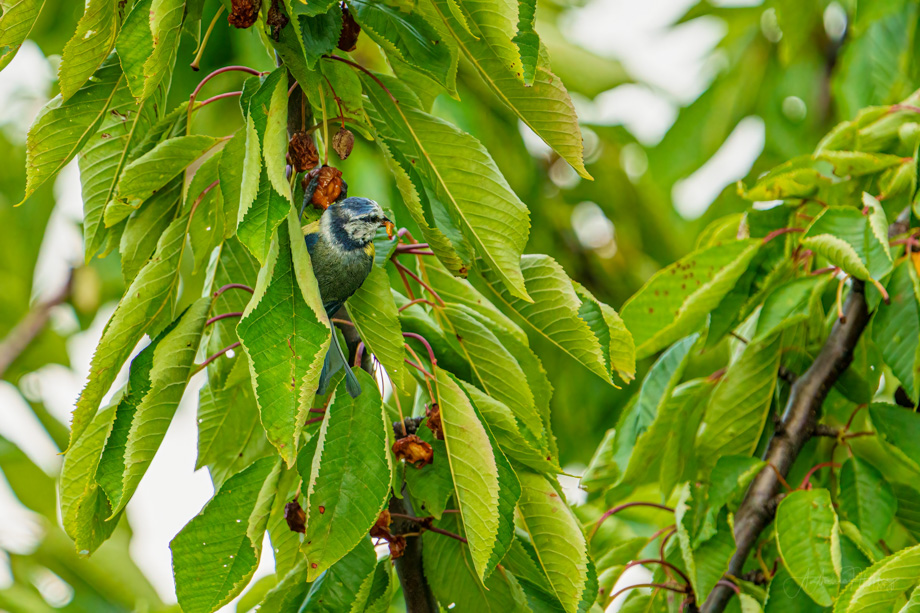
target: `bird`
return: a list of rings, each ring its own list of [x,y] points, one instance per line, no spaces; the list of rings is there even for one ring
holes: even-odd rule
[[[374,263],[375,251],[373,240],[379,227],[385,227],[391,239],[394,226],[378,203],[368,198],[360,197],[341,197],[329,205],[318,221],[303,227],[304,237],[318,285],[325,312],[330,319],[339,309],[361,286],[369,274]],[[344,367],[346,376],[346,390],[354,398],[361,394],[361,388],[346,359],[333,328],[332,344],[325,358],[317,392],[320,396],[326,393],[332,377],[340,368]]]

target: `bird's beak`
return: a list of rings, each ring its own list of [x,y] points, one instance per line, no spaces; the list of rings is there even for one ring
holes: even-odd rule
[[[381,224],[385,229],[388,237],[391,241],[394,237],[396,228],[394,223],[387,218],[385,216]]]

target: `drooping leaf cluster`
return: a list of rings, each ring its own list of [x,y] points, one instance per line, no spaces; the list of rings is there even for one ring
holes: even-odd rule
[[[592,608],[597,586],[584,535],[555,477],[562,469],[550,421],[551,388],[543,360],[572,359],[608,385],[635,377],[635,347],[622,319],[546,255],[524,255],[531,215],[480,140],[430,112],[435,95],[457,96],[457,64],[468,61],[501,103],[587,179],[575,108],[534,28],[535,2],[430,1],[397,5],[375,2],[272,2],[251,27],[279,66],[268,70],[232,67],[248,74],[237,96],[243,127],[226,137],[197,133],[195,117],[222,96],[167,105],[182,33],[198,34],[202,2],[141,0],[113,12],[105,2],[91,2],[61,62],[61,92],[38,115],[28,135],[26,200],[74,158],[79,160],[84,201],[86,260],[118,251],[126,288],[92,357],[88,382],[76,403],[61,478],[61,516],[81,555],[93,554],[112,534],[162,442],[192,376],[207,372],[198,400],[198,467],[208,468],[216,494],[171,542],[176,592],[183,611],[215,611],[243,592],[260,562],[264,534],[271,538],[277,584],[261,598],[261,610],[385,610],[398,587],[390,558],[376,561],[369,536],[393,496],[417,512],[416,531],[435,526],[422,540],[424,574],[438,602],[468,611],[546,607],[572,612]],[[375,145],[397,183],[412,231],[392,239],[378,236],[376,263],[366,282],[346,304],[344,331],[360,344],[351,357],[373,374],[358,372],[364,393],[353,399],[341,389],[317,396],[320,369],[336,328],[325,313],[303,234],[319,213],[311,205],[301,220],[301,202],[316,199],[311,178],[333,177],[321,190],[337,190],[335,174],[325,174],[333,130],[351,130]],[[348,19],[360,26],[361,45],[378,48],[387,61],[372,71],[337,47]],[[313,171],[292,172],[288,142],[295,132],[315,143],[324,164]],[[200,298],[187,294],[187,278],[202,275]],[[395,533],[390,550],[395,560],[406,537]],[[541,357],[530,347],[535,337],[552,349]],[[111,389],[126,366],[127,383]]]

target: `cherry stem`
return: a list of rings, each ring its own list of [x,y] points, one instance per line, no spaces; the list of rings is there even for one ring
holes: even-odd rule
[[[816,465],[809,470],[806,474],[798,490],[803,490],[807,488],[810,484],[810,479],[816,471],[822,468],[839,468],[842,466],[840,464],[832,462],[824,462]]]
[[[641,583],[629,586],[615,592],[610,598],[611,601],[616,599],[620,595],[630,590],[638,588],[652,588],[669,590],[675,592],[685,594],[688,592],[684,589],[664,584],[652,583]]]
[[[398,251],[398,253],[410,255],[425,256],[433,256],[436,254],[432,251],[402,250],[403,251]]]
[[[833,272],[835,273],[839,271],[839,268],[835,266],[829,266],[812,271],[810,274],[814,276],[825,274]]]
[[[243,91],[233,91],[216,95],[201,102],[192,110],[196,111],[205,106],[213,102],[223,99],[227,98],[241,96]]]
[[[199,205],[206,195],[212,190],[219,184],[219,179],[213,182],[205,188],[199,194],[194,202],[189,215],[189,225]]]
[[[413,522],[419,525],[423,532],[426,530],[449,537],[464,543],[468,543],[467,539],[457,534],[432,526],[425,526],[426,519],[398,513],[390,513],[390,517]]]
[[[655,508],[674,513],[674,509],[664,505],[656,503],[640,501],[635,501],[622,504],[614,507],[605,512],[596,523],[594,528],[589,536],[589,540],[591,540],[601,525],[606,519],[627,508],[641,506]]]
[[[423,344],[428,352],[430,361],[433,367],[437,367],[437,360],[431,346],[425,338],[419,334],[411,332],[404,332],[403,335],[404,338],[411,338],[416,340]]]
[[[399,244],[396,248],[396,252],[404,252],[419,249],[430,249],[429,243],[411,243],[409,244]]]
[[[360,341],[356,349],[355,355],[354,366],[355,368],[359,368],[362,362],[365,348],[365,345],[363,341]]]
[[[842,438],[843,440],[854,438],[869,436],[873,436],[877,433],[869,431],[863,431],[859,432],[849,433],[843,435]]]
[[[868,406],[865,404],[860,404],[852,411],[844,427],[844,432],[849,431],[850,427],[851,427],[855,417],[858,412]]]
[[[339,118],[341,121],[341,126],[344,130],[345,125],[344,120],[345,113],[342,106],[341,101],[336,92],[330,80],[324,75],[323,75],[330,89],[340,113]]]
[[[213,18],[195,53],[195,56],[190,66],[196,73],[200,68],[200,62],[202,58],[204,50],[208,42],[214,28],[219,18],[225,9],[225,5],[221,4],[218,9]]]
[[[361,65],[341,57],[334,55],[329,55],[324,57],[347,64],[363,72],[376,82],[376,83],[388,96],[394,104],[398,105],[399,103],[397,99],[376,75],[365,67]]]
[[[269,73],[266,72],[262,72],[249,67],[237,65],[230,65],[215,70],[202,79],[191,95],[190,98],[190,104],[194,101],[198,94],[205,84],[213,78],[223,73],[234,71],[244,72],[254,76],[261,76]]]
[[[428,300],[423,298],[414,299],[409,302],[403,306],[399,307],[398,312],[401,312],[416,304],[420,304],[423,303],[433,307],[437,308],[437,305]]]
[[[645,559],[641,560],[630,561],[624,568],[624,571],[629,568],[634,566],[646,564],[658,564],[675,572],[682,578],[685,583],[685,585],[689,587],[690,581],[683,571],[674,565],[662,559]]]
[[[429,373],[419,364],[406,358],[403,361],[414,368],[424,375],[426,378],[435,378]]]
[[[215,299],[225,292],[231,289],[241,289],[246,291],[251,294],[255,294],[253,288],[249,287],[248,285],[236,283],[231,283],[221,287],[214,293],[213,297]]]
[[[722,585],[728,587],[734,591],[737,596],[741,596],[741,590],[737,585],[732,582],[725,579],[720,579],[717,583],[717,585]]]
[[[397,270],[400,275],[408,295],[411,300],[416,300],[410,284],[408,280],[407,276],[403,269],[397,266]]]
[[[352,322],[347,320],[336,318],[331,318],[330,320],[331,322],[349,326],[354,327],[356,325]]]
[[[790,227],[788,228],[780,228],[771,232],[762,239],[762,244],[766,244],[778,236],[789,233],[796,233],[803,232],[806,230],[803,228]]]
[[[206,321],[205,325],[206,327],[218,321],[225,319],[232,318],[240,317],[244,314],[241,312],[229,312],[212,317]]]
[[[793,489],[786,480],[782,474],[777,467],[773,464],[768,462],[767,465],[773,470],[777,477],[780,482],[788,493],[794,490]]]
[[[911,105],[901,104],[895,104],[890,107],[889,113],[890,112],[905,111],[909,111],[917,113],[920,113],[920,107],[915,106]]]
[[[238,341],[220,350],[207,358],[206,360],[196,367],[192,374],[192,375],[196,374],[208,366],[212,362],[229,351],[241,345],[241,341]]]
[[[306,420],[306,421],[304,425],[307,425],[312,423],[316,423],[323,420],[325,416],[321,416],[313,418]]]
[[[314,413],[325,414],[326,410],[325,408],[312,408],[308,410],[310,411],[308,412]]]
[[[421,285],[425,289],[432,294],[432,295],[442,307],[445,306],[445,303],[434,289],[409,269],[395,259],[392,260],[397,269],[403,271]]]

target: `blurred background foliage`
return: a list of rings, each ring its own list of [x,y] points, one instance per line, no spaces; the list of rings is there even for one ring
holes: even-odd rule
[[[669,28],[676,33],[703,21],[722,34],[704,60],[706,83],[689,99],[679,99],[645,75],[631,74],[617,59],[596,54],[571,25],[573,12],[605,1],[546,0],[539,3],[537,28],[550,53],[553,68],[571,93],[584,123],[586,164],[595,181],[586,181],[529,133],[487,89],[469,65],[460,64],[459,101],[440,95],[433,110],[483,141],[514,190],[531,209],[532,229],[527,252],[548,253],[600,299],[617,308],[654,272],[688,252],[710,220],[747,209],[732,181],[713,199],[681,207],[681,191],[715,173],[733,151],[727,144],[737,133],[763,135],[762,149],[743,178],[749,180],[791,157],[811,152],[827,129],[867,105],[895,103],[920,86],[917,27],[920,3],[912,0],[769,0],[762,3],[700,2],[691,5]],[[66,441],[64,424],[43,403],[28,374],[57,363],[85,373],[86,364],[71,364],[67,338],[90,328],[101,308],[103,322],[124,288],[116,256],[74,263],[68,287],[67,275],[36,264],[61,245],[49,222],[62,200],[79,196],[46,185],[21,208],[12,208],[24,191],[24,123],[58,88],[53,80],[49,90],[32,99],[3,94],[20,105],[0,111],[0,337],[9,344],[13,327],[49,323],[12,364],[0,364],[7,387],[23,394],[56,450]],[[54,477],[9,441],[0,437],[0,468],[41,535],[33,552],[0,540],[11,573],[0,573],[0,608],[12,611],[132,611],[139,600],[152,611],[163,606],[156,593],[127,555],[130,530],[127,525],[89,561],[78,559],[58,525],[53,495]],[[563,466],[578,474],[637,386],[613,389],[571,360],[545,364],[554,387],[553,420]],[[231,31],[221,19],[197,73],[185,67],[194,54],[194,40],[184,36],[170,96],[170,108],[185,99],[205,73],[231,63],[269,70],[262,42],[253,33]],[[396,211],[401,226],[410,221],[395,186],[373,144],[359,140],[351,157],[340,164],[352,194],[370,196]],[[604,99],[626,87],[678,110],[660,139],[600,120]],[[81,2],[49,0],[30,36],[54,70],[83,10]],[[232,134],[242,121],[233,101],[214,104],[196,116],[196,130],[216,135]],[[355,56],[365,66],[386,71],[384,59],[359,42]],[[208,96],[237,88],[242,77],[227,75],[208,85]],[[182,282],[185,296],[197,296],[200,283],[187,267]],[[206,25],[220,0],[207,0],[203,13]],[[76,225],[80,219],[61,213],[62,223]],[[539,355],[551,355],[535,338]],[[648,360],[636,376],[641,382]]]

